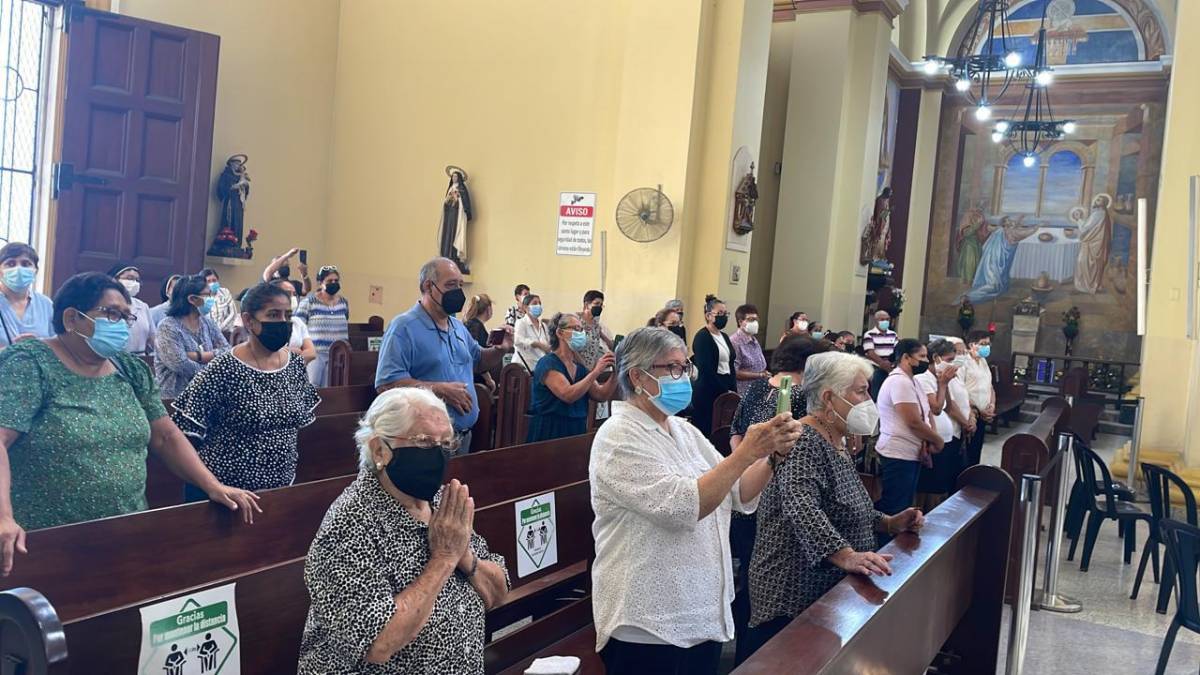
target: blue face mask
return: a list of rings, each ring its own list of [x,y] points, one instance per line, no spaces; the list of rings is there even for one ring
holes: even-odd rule
[[[542,315],[543,309],[542,305],[529,305],[529,314],[533,316],[534,318],[538,318]]]
[[[660,390],[658,395],[650,397],[651,402],[662,412],[667,416],[671,416],[685,409],[692,400],[692,384],[689,377],[683,377],[676,379],[668,375],[656,379]]]
[[[890,327],[890,320],[883,320],[878,322],[879,329],[883,331],[887,331]]]
[[[212,282],[208,284],[210,291],[214,294],[218,293],[221,287],[219,282]]]
[[[31,286],[36,277],[36,269],[29,267],[18,266],[10,268],[4,270],[3,277],[5,286],[11,290],[19,292],[25,290]]]
[[[130,326],[123,320],[113,322],[107,319],[96,319],[86,314],[80,314],[93,323],[94,328],[93,335],[89,337],[80,335],[91,349],[101,358],[110,359],[124,350],[130,336]]]
[[[978,355],[983,358],[988,358],[991,352],[990,345],[982,345],[978,347]]]
[[[569,340],[569,345],[572,350],[577,351],[581,350],[587,345],[588,339],[586,333],[579,331],[573,331]]]
[[[206,316],[210,314],[215,304],[215,298],[211,296],[203,297],[203,304],[196,308],[201,316]]]

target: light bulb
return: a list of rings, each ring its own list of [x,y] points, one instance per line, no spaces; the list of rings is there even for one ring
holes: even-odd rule
[[[1044,87],[1050,85],[1053,80],[1053,73],[1049,70],[1040,70],[1035,77],[1035,83],[1040,86]]]
[[[971,88],[971,84],[970,80],[964,77],[965,78],[958,79],[955,83],[955,87],[957,91],[962,92],[966,92]]]
[[[1016,69],[1021,63],[1022,59],[1020,53],[1015,51],[1011,51],[1004,58],[1005,66],[1010,69]]]
[[[1032,154],[1028,154],[1022,159],[1023,166],[1027,168],[1031,168],[1036,165],[1037,159],[1036,155]]]
[[[976,108],[975,115],[976,119],[980,121],[986,121],[991,117],[992,111],[990,107],[985,104],[981,104]]]
[[[994,130],[991,135],[991,140],[995,143],[1001,143],[1004,139],[1004,135],[1000,130]]]
[[[994,128],[998,132],[1003,133],[1007,133],[1010,127],[1010,123],[1005,120],[1001,120],[996,123]]]
[[[926,75],[933,75],[937,74],[939,68],[939,64],[936,60],[930,59],[925,60],[923,68]]]
[[[1063,124],[1062,129],[1063,133],[1068,134],[1074,134],[1077,129],[1077,124],[1073,121],[1068,121]]]

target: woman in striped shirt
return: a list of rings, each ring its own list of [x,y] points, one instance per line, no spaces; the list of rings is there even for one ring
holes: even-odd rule
[[[318,289],[306,297],[300,302],[294,315],[305,322],[317,351],[317,359],[308,365],[309,380],[315,387],[323,387],[328,385],[328,360],[330,347],[336,340],[348,340],[349,306],[345,298],[339,295],[340,289],[340,275],[336,266],[324,266],[317,272]]]

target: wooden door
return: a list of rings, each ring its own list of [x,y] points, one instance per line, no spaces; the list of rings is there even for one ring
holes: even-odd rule
[[[157,305],[160,280],[173,273],[196,273],[203,265],[207,216],[219,40],[218,36],[74,6],[70,14],[61,160],[55,168],[55,194],[58,201],[52,288],[57,289],[67,278],[80,271],[105,271],[120,260],[138,264],[142,275],[142,299]]]

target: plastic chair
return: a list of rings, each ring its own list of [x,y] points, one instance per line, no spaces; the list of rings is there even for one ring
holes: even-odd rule
[[[1141,520],[1150,523],[1151,516],[1130,502],[1121,501],[1112,485],[1112,479],[1107,467],[1097,454],[1082,444],[1076,443],[1075,448],[1076,458],[1082,473],[1082,484],[1087,493],[1086,503],[1088,515],[1083,554],[1080,567],[1080,571],[1087,571],[1098,534],[1103,521],[1107,519],[1115,520],[1124,531],[1124,563],[1131,564],[1135,545],[1136,523]],[[1072,561],[1078,541],[1077,537],[1072,542],[1067,559]],[[1096,466],[1101,470],[1097,476]]]
[[[1075,464],[1076,481],[1072,487],[1065,517],[1065,531],[1067,538],[1073,541],[1078,538],[1082,530],[1087,513],[1087,502],[1088,498],[1082,482],[1082,468],[1077,456],[1071,459]],[[1134,491],[1121,481],[1111,481],[1110,484],[1120,500],[1130,502],[1134,501]],[[1076,448],[1081,445],[1090,449],[1089,444],[1079,434],[1074,434]],[[1097,484],[1097,491],[1103,491],[1103,485]]]
[[[1178,630],[1182,627],[1200,634],[1200,591],[1197,586],[1197,575],[1200,570],[1200,527],[1172,520],[1163,520],[1160,524],[1162,541],[1166,547],[1167,559],[1177,572],[1178,591],[1176,613],[1165,636],[1154,675],[1164,675]]]
[[[1151,523],[1150,532],[1146,540],[1130,598],[1137,598],[1148,560],[1152,557],[1153,561],[1152,571],[1156,583],[1158,583],[1160,566],[1159,549],[1161,543],[1159,523],[1168,519],[1184,521],[1194,526],[1197,525],[1197,503],[1189,485],[1173,472],[1153,464],[1140,463],[1146,485],[1151,507]],[[1185,502],[1181,518],[1171,511],[1173,506],[1170,499],[1170,492],[1173,487],[1183,496]],[[1161,569],[1167,588],[1166,596],[1169,596],[1172,572],[1169,564]]]

